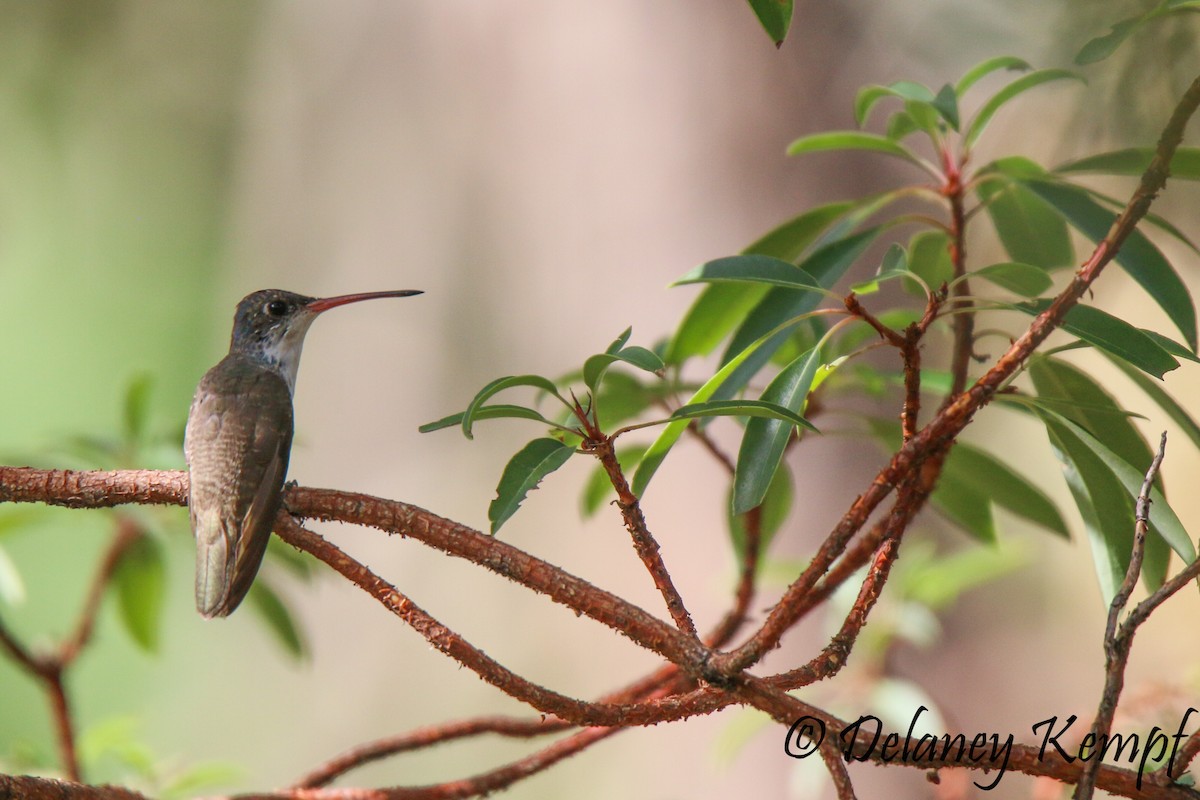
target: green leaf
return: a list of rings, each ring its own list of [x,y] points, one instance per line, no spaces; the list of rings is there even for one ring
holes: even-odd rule
[[[1139,329],[1118,318],[1092,306],[1076,305],[1065,316],[1061,329],[1107,352],[1117,356],[1162,380],[1165,373],[1178,368],[1179,362],[1154,340]],[[1034,316],[1040,314],[1052,303],[1048,299],[1017,304],[1010,307]]]
[[[673,286],[694,283],[741,282],[759,283],[804,291],[822,290],[815,279],[802,268],[783,260],[761,255],[740,255],[717,259],[698,266],[674,282]]]
[[[468,406],[462,417],[462,428],[464,435],[467,439],[473,439],[472,426],[479,410],[487,399],[503,390],[519,386],[531,386],[542,390],[552,395],[569,408],[570,406],[558,393],[557,388],[553,382],[546,378],[538,375],[521,375],[501,378],[494,380],[481,389]]]
[[[923,231],[914,235],[909,243],[909,269],[923,280],[925,285],[935,290],[943,284],[949,282],[953,276],[953,268],[949,251],[949,237],[942,231]]]
[[[601,430],[612,430],[626,421],[639,415],[649,407],[660,402],[673,393],[673,386],[663,381],[654,381],[652,385],[646,385],[630,374],[619,372],[613,372],[606,375],[600,388],[593,398],[593,409]]]
[[[858,295],[866,295],[879,291],[881,284],[891,280],[905,278],[910,281],[914,281],[914,274],[905,268],[898,270],[889,270],[878,273],[870,279],[851,285],[850,291]]]
[[[530,442],[512,457],[505,468],[497,488],[497,496],[489,506],[488,514],[493,536],[518,509],[529,491],[536,489],[542,479],[565,464],[575,452],[574,446],[549,438],[539,438]]]
[[[1142,391],[1148,395],[1173,422],[1184,432],[1197,448],[1200,448],[1200,427],[1185,409],[1157,383],[1146,377],[1146,375],[1123,360],[1114,356],[1109,355],[1110,360],[1130,378]]]
[[[787,443],[792,435],[793,427],[782,420],[755,418],[748,421],[738,454],[732,497],[732,512],[736,517],[762,504],[779,468]],[[791,362],[775,377],[763,392],[761,400],[778,405],[798,413],[802,410],[821,359],[820,347],[814,347]]]
[[[307,648],[300,630],[287,606],[277,593],[264,581],[259,579],[252,584],[247,596],[250,606],[266,624],[276,640],[291,657],[299,659],[307,657]]]
[[[886,137],[891,140],[899,141],[920,129],[915,120],[906,109],[895,113],[890,116],[886,128]]]
[[[1105,446],[1103,442],[1065,417],[1041,410],[1043,420],[1059,444],[1065,447],[1076,468],[1082,468],[1084,480],[1091,486],[1094,480],[1099,491],[1116,492],[1122,501],[1123,513],[1117,517],[1120,531],[1101,526],[1106,533],[1103,565],[1109,567],[1113,582],[1112,587],[1105,586],[1106,601],[1120,583],[1127,569],[1132,549],[1133,517],[1134,504],[1144,481],[1144,469],[1137,468]],[[1150,529],[1155,536],[1147,539],[1143,578],[1151,589],[1157,588],[1164,579],[1167,565],[1165,552],[1160,552],[1163,541],[1189,564],[1197,557],[1190,536],[1156,485],[1150,489],[1151,508]],[[1100,480],[1094,473],[1101,471],[1097,464],[1106,470],[1111,479]],[[1095,492],[1089,490],[1091,501],[1099,506]],[[1102,585],[1106,577],[1101,574]]]
[[[586,385],[595,393],[607,369],[613,364],[619,362],[625,363],[653,374],[659,374],[665,367],[663,361],[653,352],[645,348],[637,346],[629,346],[616,353],[607,352],[589,357],[585,362],[583,370],[583,378]]]
[[[1152,460],[1153,451],[1129,418],[1130,414],[1096,381],[1087,373],[1062,359],[1038,355],[1030,360],[1028,371],[1040,401],[1063,401],[1057,405],[1051,404],[1046,407],[1050,412],[1064,417],[1103,441],[1105,445],[1123,459],[1144,472]]]
[[[1006,251],[1015,262],[1032,264],[1047,270],[1071,265],[1075,258],[1066,223],[1050,205],[1019,183],[1008,181],[980,181],[977,191]]]
[[[113,585],[117,597],[120,616],[132,638],[141,648],[149,652],[157,651],[163,604],[165,599],[166,570],[162,549],[158,542],[148,535],[140,534],[124,551],[113,572]]]
[[[619,352],[625,346],[632,334],[632,326],[628,326],[604,351],[609,354],[614,354]]]
[[[967,71],[954,87],[956,94],[960,97],[964,94],[981,79],[992,73],[1000,70],[1019,71],[1028,71],[1032,66],[1022,59],[1010,56],[999,56],[984,61]]]
[[[774,536],[786,520],[791,510],[794,499],[793,479],[790,470],[784,465],[775,471],[760,503],[761,507],[759,546],[758,550],[760,555],[758,562],[760,568],[764,561],[761,554],[765,554]],[[731,496],[729,510],[728,524],[734,551],[740,563],[746,555],[746,516],[732,511],[735,502]]]
[[[993,546],[998,538],[991,505],[986,494],[979,491],[964,481],[958,473],[945,471],[939,478],[937,489],[930,498],[932,505],[945,516],[977,540]]]
[[[1136,228],[1127,238],[1114,258],[1147,292],[1160,306],[1184,336],[1187,343],[1195,350],[1197,346],[1196,312],[1188,289],[1175,270],[1156,247]],[[1086,191],[1068,184],[1037,180],[1029,180],[1024,183],[1029,189],[1058,209],[1069,223],[1094,242],[1098,243],[1104,239],[1117,215],[1095,202]]]
[[[699,295],[673,337],[665,358],[668,364],[679,365],[691,357],[708,354],[745,319],[767,292],[767,286],[760,284],[711,284]],[[778,227],[745,249],[742,254],[769,256],[790,262],[797,261],[824,230],[861,203],[846,201],[819,206]]]
[[[153,383],[153,379],[151,375],[144,373],[132,378],[126,388],[123,407],[124,434],[127,441],[139,441],[145,433],[146,421],[148,414],[149,398]]]
[[[1067,162],[1056,167],[1053,172],[1059,174],[1104,174],[1134,176],[1141,176],[1149,166],[1155,154],[1155,148],[1144,147],[1119,150],[1094,155]],[[1191,180],[1200,180],[1200,148],[1192,147],[1178,147],[1175,152],[1170,165],[1170,174],[1172,178]]]
[[[745,249],[742,254],[771,256],[790,262],[796,262],[823,231],[853,209],[863,205],[870,206],[874,199],[870,198],[862,202],[850,201],[836,202],[816,207],[796,217],[771,231]]]
[[[939,91],[931,104],[932,106],[953,130],[959,130],[960,121],[958,103],[958,96],[954,87],[946,83]]]
[[[780,420],[801,427],[816,431],[816,427],[810,422],[794,412],[776,403],[760,400],[738,399],[740,400],[715,400],[688,404],[679,408],[672,413],[670,419],[676,420],[718,416],[739,416]]]
[[[951,451],[943,469],[957,476],[965,484],[997,505],[1054,533],[1068,538],[1069,534],[1065,521],[1052,499],[1033,483],[989,453],[973,446],[959,442]]]
[[[1013,81],[990,98],[975,115],[968,126],[964,138],[965,147],[970,149],[985,129],[998,110],[1009,101],[1028,90],[1048,82],[1068,79],[1086,82],[1081,76],[1071,71],[1059,69],[1045,69],[1032,72]]]
[[[514,418],[534,420],[549,424],[553,424],[541,414],[535,410],[521,406],[501,404],[486,406],[481,406],[476,409],[474,415],[474,420],[505,418]],[[467,412],[461,412],[443,418],[439,420],[421,425],[418,429],[422,434],[450,427],[461,426]]]
[[[587,518],[593,516],[599,509],[606,499],[612,498],[615,492],[608,474],[604,467],[597,465],[589,477],[581,497],[581,512],[583,517]],[[627,475],[639,462],[647,449],[645,445],[638,444],[618,449],[616,453],[619,464],[623,473]]]
[[[872,85],[863,87],[857,94],[854,106],[854,110],[856,123],[860,128],[864,126],[871,110],[878,101],[886,97],[892,97],[931,104],[935,98],[934,93],[927,87],[921,84],[910,81],[899,81],[888,86]]]
[[[787,149],[788,155],[799,155],[817,152],[840,150],[860,150],[878,152],[894,156],[920,166],[933,174],[937,174],[937,169],[899,143],[884,136],[854,131],[836,131],[815,134],[794,140]]]
[[[786,37],[791,21],[793,13],[793,0],[748,0],[749,4],[763,27],[777,47],[781,46]]]
[[[673,365],[683,364],[690,357],[707,355],[742,322],[749,313],[762,299],[769,289],[765,284],[731,283],[716,283],[706,286],[688,311],[672,339],[665,358],[666,363]]]
[[[1053,282],[1044,269],[1028,264],[1017,262],[1004,262],[990,265],[970,273],[970,278],[981,278],[1014,293],[1027,297],[1036,298],[1052,286]]]
[[[24,584],[14,562],[3,548],[0,548],[0,602],[9,606],[14,606],[23,603],[26,595]]]
[[[931,501],[942,513],[980,541],[994,543],[997,537],[991,507],[998,506],[1064,537],[1069,535],[1065,522],[1053,501],[1035,485],[986,451],[960,441],[950,450]],[[901,443],[900,428],[894,421],[870,419],[871,431],[892,450],[898,449]]]
[[[893,575],[903,579],[899,586],[905,596],[934,610],[945,608],[953,603],[967,591],[991,582],[1026,564],[1028,560],[1023,548],[1006,542],[990,548],[965,548],[944,557],[921,559],[922,553],[913,554],[913,550],[908,550],[903,563],[909,565],[903,570]],[[922,544],[914,541],[913,545]]]
[[[1133,33],[1151,20],[1168,12],[1170,3],[1163,3],[1158,7],[1143,14],[1121,20],[1112,25],[1109,32],[1086,42],[1076,55],[1074,60],[1077,65],[1085,65],[1097,62],[1108,57]]]

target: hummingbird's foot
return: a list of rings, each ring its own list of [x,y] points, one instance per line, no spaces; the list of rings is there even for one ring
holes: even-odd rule
[[[288,504],[288,496],[291,491],[299,486],[298,481],[294,480],[285,481],[281,494],[281,506],[288,514],[294,517],[298,516],[296,511]]]

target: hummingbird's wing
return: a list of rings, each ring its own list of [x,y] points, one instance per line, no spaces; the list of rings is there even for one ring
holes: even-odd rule
[[[281,501],[281,493],[287,469],[293,428],[291,398],[285,381],[274,372],[235,356],[229,356],[201,379],[190,411],[185,439],[185,453],[190,471],[189,510],[197,547],[196,600],[198,609],[204,617],[227,616],[242,602],[260,566]]]

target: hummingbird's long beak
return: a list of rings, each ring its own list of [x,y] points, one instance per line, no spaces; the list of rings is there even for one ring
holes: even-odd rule
[[[351,294],[325,298],[318,298],[307,304],[304,309],[314,314],[319,313],[335,307],[365,300],[390,297],[404,297],[422,294],[422,290],[394,290],[392,291],[385,291]]]

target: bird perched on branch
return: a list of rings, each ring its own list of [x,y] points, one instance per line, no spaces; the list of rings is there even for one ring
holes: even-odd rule
[[[187,421],[184,450],[190,473],[189,512],[197,547],[195,594],[198,611],[206,618],[229,615],[244,599],[258,571],[280,507],[293,435],[292,399],[305,333],[318,314],[331,308],[368,299],[417,295],[417,290],[386,291],[317,298],[280,290],[261,290],[244,297],[236,308],[229,354],[203,376],[197,388]]]

